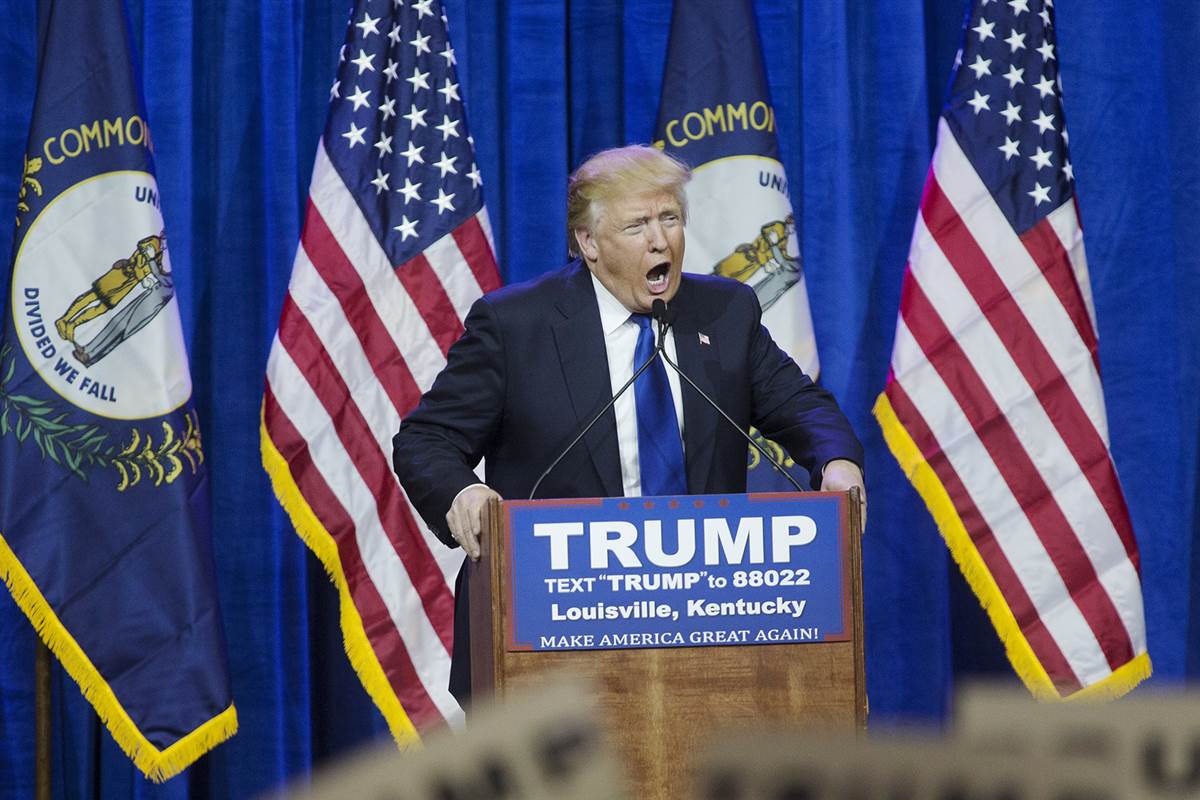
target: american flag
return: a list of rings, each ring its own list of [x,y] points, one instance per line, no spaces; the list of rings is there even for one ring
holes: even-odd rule
[[[461,710],[447,690],[454,601],[451,589],[463,555],[439,544],[412,508],[391,469],[391,437],[444,365],[447,350],[463,331],[463,321],[474,299],[500,285],[488,220],[444,13],[435,0],[359,0],[352,14],[330,98],[327,125],[317,152],[302,235],[267,370],[262,433],[264,465],[298,532],[321,561],[340,590],[343,635],[350,660],[398,741],[410,740],[429,728],[461,720]]]
[[[928,505],[958,564],[989,613],[1016,670],[1034,694],[1047,699],[1124,693],[1149,674],[1137,545],[1110,451],[1097,352],[1096,328],[1065,128],[1052,0],[976,0],[970,10],[948,100],[938,122],[937,144],[915,227],[903,288],[888,384],[874,408],[890,448]]]

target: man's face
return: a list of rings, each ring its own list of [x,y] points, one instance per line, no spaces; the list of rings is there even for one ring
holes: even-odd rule
[[[594,232],[581,229],[576,231],[580,250],[589,268],[606,288],[631,312],[648,313],[654,300],[670,301],[679,289],[684,251],[684,227],[682,209],[670,193],[650,191],[615,200],[604,205]]]

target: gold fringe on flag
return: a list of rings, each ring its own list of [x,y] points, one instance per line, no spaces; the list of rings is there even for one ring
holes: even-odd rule
[[[233,704],[165,749],[157,749],[137,727],[116,697],[110,686],[59,619],[15,554],[0,534],[0,574],[17,604],[31,622],[40,637],[74,680],[120,747],[138,768],[152,781],[162,782],[180,773],[208,751],[231,737],[238,729],[237,713]]]
[[[260,444],[263,467],[268,474],[276,496],[289,517],[298,535],[318,559],[337,588],[340,600],[340,618],[345,652],[352,666],[370,697],[382,713],[397,744],[403,749],[420,744],[420,737],[390,684],[368,639],[360,616],[353,602],[337,551],[336,542],[318,519],[294,481],[287,463],[270,438],[260,408]]]
[[[1148,653],[1142,653],[1103,680],[1065,697],[1059,693],[1026,639],[993,577],[967,532],[944,486],[896,415],[886,395],[881,392],[872,411],[881,428],[887,445],[903,471],[924,501],[956,563],[985,610],[1005,647],[1006,654],[1016,673],[1035,697],[1044,701],[1068,701],[1117,698],[1130,691],[1151,674],[1151,665]]]

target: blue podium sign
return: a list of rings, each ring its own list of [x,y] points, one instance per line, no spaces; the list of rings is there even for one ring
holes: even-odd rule
[[[850,572],[846,525],[846,497],[839,494],[767,494],[595,499],[506,503],[507,533],[505,569],[509,590],[508,651],[609,649],[847,641],[851,632]]]

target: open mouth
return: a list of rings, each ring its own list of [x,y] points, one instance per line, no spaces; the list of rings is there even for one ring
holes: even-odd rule
[[[655,295],[660,294],[666,291],[669,283],[670,262],[663,262],[650,269],[647,273],[647,285],[650,292]]]

